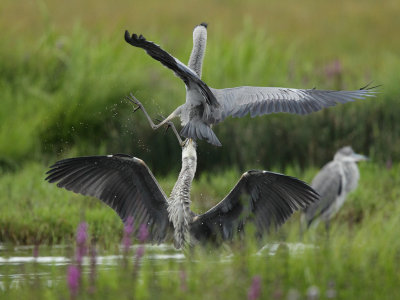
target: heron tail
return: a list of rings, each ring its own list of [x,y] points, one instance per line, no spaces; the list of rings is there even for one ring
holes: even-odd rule
[[[180,133],[183,137],[192,139],[197,140],[197,139],[204,140],[216,146],[222,146],[220,142],[215,134],[212,130],[209,125],[208,125],[203,122],[188,122],[182,129]]]

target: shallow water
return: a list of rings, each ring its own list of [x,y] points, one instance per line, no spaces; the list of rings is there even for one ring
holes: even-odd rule
[[[35,246],[10,246],[0,245],[0,290],[4,290],[6,286],[12,288],[17,288],[25,281],[30,282],[39,277],[42,282],[47,282],[48,287],[58,280],[65,280],[65,276],[59,274],[65,274],[67,266],[73,262],[73,251],[71,247],[57,245],[49,247],[47,246],[42,246],[35,252]],[[141,261],[141,264],[147,260],[151,260],[155,263],[167,260],[181,261],[185,259],[184,254],[169,245],[160,245],[158,246],[146,245],[146,251]],[[118,255],[110,253],[102,254],[96,256],[96,261],[97,269],[106,269],[115,268],[121,265],[122,255]],[[134,254],[138,246],[132,246],[128,258],[133,261],[136,258]],[[85,256],[83,260],[83,266],[87,267],[91,264],[90,257]],[[89,272],[86,267],[84,273]],[[37,258],[33,253],[37,252]],[[121,254],[123,249],[119,249]]]
[[[65,276],[59,274],[65,274],[67,266],[73,262],[73,249],[68,246],[57,245],[49,247],[47,246],[40,246],[35,252],[35,246],[6,246],[0,244],[0,290],[4,290],[6,286],[12,288],[17,288],[24,282],[31,282],[38,278],[50,287],[56,280],[65,280]],[[150,245],[146,245],[145,255],[142,257],[141,263],[151,260],[153,264],[162,263],[166,260],[172,260],[179,263],[185,260],[183,252],[175,249],[172,245],[163,244],[156,246]],[[315,247],[311,244],[293,243],[268,243],[258,251],[255,255],[264,255],[273,256],[281,251],[285,251],[292,255],[303,253],[307,249]],[[97,269],[110,269],[120,267],[122,255],[110,253],[96,255],[96,261]],[[135,258],[134,254],[139,246],[135,245],[130,248],[131,255],[127,257],[133,262]],[[91,264],[90,257],[84,257],[83,264],[85,268],[84,273],[88,272],[88,266]],[[229,262],[232,256],[228,255],[223,260]],[[36,251],[37,257],[33,256]],[[121,247],[119,253],[123,252]]]

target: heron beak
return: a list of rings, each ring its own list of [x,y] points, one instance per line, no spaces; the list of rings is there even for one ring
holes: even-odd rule
[[[195,144],[195,143],[192,139],[188,138],[187,138],[183,141],[182,146],[184,148],[190,145],[190,146],[194,146]]]
[[[369,159],[368,157],[360,154],[354,153],[352,156],[355,161],[368,161]]]
[[[195,148],[197,147],[197,144],[195,140],[191,139],[189,139],[190,144]]]

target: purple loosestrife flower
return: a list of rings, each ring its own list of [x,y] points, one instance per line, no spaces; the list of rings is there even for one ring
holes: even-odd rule
[[[142,244],[143,243],[147,240],[149,236],[149,232],[146,224],[141,224],[139,230],[139,236],[138,234],[139,240]]]
[[[124,253],[127,253],[131,244],[131,236],[134,228],[133,223],[133,217],[131,216],[129,216],[126,221],[124,227],[123,243],[124,249]]]
[[[144,245],[141,245],[137,248],[136,253],[134,268],[134,273],[137,273],[139,269],[139,265],[142,258],[144,254],[145,250],[145,249]],[[141,224],[139,228],[138,238],[139,238],[140,243],[142,243],[143,244],[147,239],[149,235],[148,229],[146,224]]]
[[[78,245],[81,245],[86,243],[88,235],[87,234],[87,228],[88,226],[86,222],[82,222],[78,225],[77,232],[76,241]]]
[[[87,251],[86,246],[86,242],[88,237],[87,230],[87,223],[83,222],[81,222],[78,226],[76,240],[77,247],[76,250],[76,259],[78,266],[81,266],[84,254],[85,256]]]
[[[257,275],[253,277],[252,283],[248,291],[248,300],[254,300],[259,299],[261,291],[261,277]]]
[[[139,260],[143,257],[145,250],[144,245],[143,247],[142,245],[138,247],[136,253],[136,260],[139,261],[141,261]]]
[[[68,268],[67,273],[67,280],[69,291],[70,289],[71,298],[73,298],[77,295],[79,287],[80,281],[80,271],[78,267],[74,265],[70,265]]]

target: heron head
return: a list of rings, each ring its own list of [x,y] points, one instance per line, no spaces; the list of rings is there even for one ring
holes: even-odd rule
[[[351,162],[356,162],[368,160],[368,157],[365,156],[360,154],[355,153],[351,146],[345,146],[337,151],[334,157],[334,160],[337,160]]]
[[[201,24],[196,26],[193,31],[193,40],[194,42],[200,40],[198,39],[202,39],[206,40],[207,38],[207,24],[205,23],[201,23]]]
[[[192,139],[188,138],[183,142],[182,151],[182,159],[188,158],[197,159],[196,144],[196,142]]]

